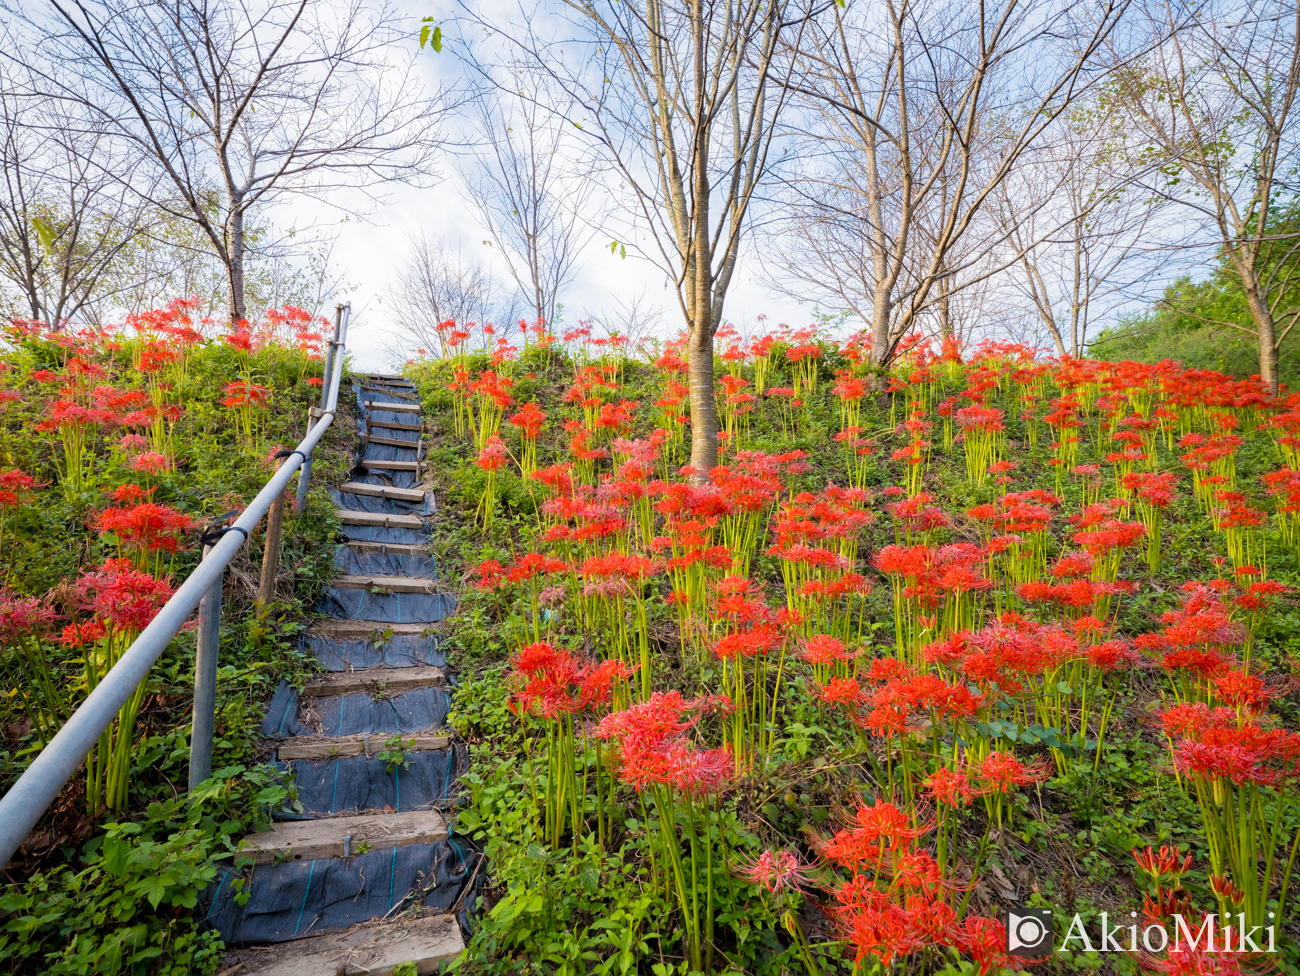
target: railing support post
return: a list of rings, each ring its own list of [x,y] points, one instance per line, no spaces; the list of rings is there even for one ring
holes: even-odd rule
[[[199,607],[190,757],[188,790],[192,791],[201,783],[211,777],[215,716],[215,706],[222,603],[223,578],[223,574],[217,576],[202,598]],[[205,559],[210,550],[205,546]]]
[[[336,305],[333,340],[329,343],[324,364],[322,391],[320,406],[312,411],[309,417],[307,428],[308,433],[312,429],[320,412],[327,409],[330,392],[330,378],[333,374],[333,367],[336,356],[341,355],[339,350],[345,315],[350,315],[350,302]],[[312,456],[308,454],[300,468],[294,508],[295,512],[303,512],[309,490],[312,465]]]

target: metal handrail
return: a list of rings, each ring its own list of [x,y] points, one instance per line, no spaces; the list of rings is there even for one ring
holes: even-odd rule
[[[313,412],[315,423],[310,425],[306,435],[245,510],[206,553],[199,564],[42,751],[12,787],[0,799],[0,868],[8,861],[70,779],[123,706],[148,675],[149,670],[210,590],[220,583],[225,570],[275,500],[283,494],[293,474],[303,465],[334,420],[342,375],[343,355],[351,303],[338,306],[332,368],[322,399],[323,410]]]

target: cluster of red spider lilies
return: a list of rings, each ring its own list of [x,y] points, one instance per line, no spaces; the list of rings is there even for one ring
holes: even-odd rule
[[[292,351],[304,371],[319,354],[320,336],[311,317],[298,308],[276,310],[255,328],[243,321],[228,329],[196,317],[197,300],[176,300],[163,309],[129,317],[122,329],[93,328],[46,330],[39,323],[13,322],[3,334],[8,347],[0,369],[0,449],[9,465],[0,472],[0,556],[5,582],[0,591],[0,675],[10,706],[22,712],[37,748],[48,742],[83,696],[93,690],[171,595],[172,562],[194,527],[191,515],[155,500],[163,476],[175,471],[174,430],[187,412],[178,402],[199,348],[212,336],[235,352],[243,378],[227,385],[225,405],[235,411],[237,425],[251,437],[255,426],[247,414],[267,402],[268,391],[251,380],[254,357],[269,346]],[[99,540],[84,547],[104,559],[40,597],[15,591],[15,545],[23,512],[49,508],[53,496],[61,500],[69,517],[84,524]],[[143,694],[143,684],[102,737],[87,763],[87,807],[90,814],[127,808],[133,729]],[[27,428],[8,429],[16,407],[22,408]],[[19,452],[27,459],[28,472],[11,465]]]
[[[1269,535],[1300,553],[1300,394],[1271,400],[1258,384],[1176,365],[1040,359],[1020,346],[988,343],[964,357],[955,343],[906,342],[889,378],[887,406],[871,406],[866,337],[835,344],[806,329],[748,339],[720,332],[720,464],[708,473],[682,468],[687,385],[681,339],[650,356],[654,408],[626,395],[627,358],[573,345],[573,382],[558,403],[516,402],[516,349],[502,338],[478,375],[450,342],[457,432],[472,437],[489,484],[478,511],[490,527],[499,478],[514,477],[537,498],[537,528],[514,561],[480,564],[477,585],[512,599],[525,619],[515,664],[517,714],[542,732],[533,787],[540,837],[551,846],[609,837],[620,784],[631,787],[651,837],[650,880],[678,910],[692,969],[713,966],[716,894],[741,876],[790,909],[795,890],[830,892],[828,911],[859,962],[886,967],[910,956],[970,955],[983,973],[1022,962],[1006,955],[1001,921],[968,914],[973,888],[1017,807],[1014,794],[1077,766],[1097,776],[1118,711],[1142,712],[1124,697],[1136,670],[1163,676],[1164,700],[1149,718],[1168,744],[1170,779],[1201,806],[1215,909],[1261,926],[1283,917],[1300,835],[1294,828],[1300,736],[1277,725],[1268,705],[1286,687],[1253,652],[1256,632],[1286,587],[1269,577]],[[784,702],[802,693],[840,717],[878,798],[862,804],[839,831],[812,841],[816,862],[791,849],[748,859],[727,846],[722,797],[742,779],[766,776],[781,759]],[[1201,528],[1215,551],[1179,592],[1179,604],[1136,636],[1121,631],[1119,612],[1143,574],[1161,570],[1173,508],[1184,533]],[[936,457],[961,454],[970,504],[940,506]],[[1263,445],[1279,468],[1246,483],[1233,460],[1245,444]],[[831,419],[829,458],[769,446],[808,435]],[[1151,970],[1200,973],[1190,953],[1146,957]],[[786,927],[812,972],[821,951],[795,924]],[[557,339],[542,326],[534,334],[549,352]],[[539,449],[548,429],[564,433]]]

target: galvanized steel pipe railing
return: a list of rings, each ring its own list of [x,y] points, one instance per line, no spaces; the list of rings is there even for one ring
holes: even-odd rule
[[[6,864],[73,775],[100,737],[204,597],[221,579],[225,569],[313,450],[333,422],[341,383],[349,305],[339,307],[341,328],[321,409],[306,435],[245,510],[205,554],[204,558],[149,624],[0,801],[0,867]],[[200,736],[206,723],[208,758],[210,764],[212,715],[198,729]]]

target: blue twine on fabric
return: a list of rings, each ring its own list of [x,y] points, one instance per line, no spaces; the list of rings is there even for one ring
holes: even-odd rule
[[[223,887],[231,872],[228,868],[223,875],[216,891],[213,895],[212,901],[207,912],[204,917],[205,921],[209,918],[217,903],[218,898]]]
[[[302,904],[299,911],[293,934],[296,937],[301,926],[302,916],[306,906],[310,889],[312,878],[314,874],[314,867],[316,862],[314,859],[310,865],[309,874]]]

